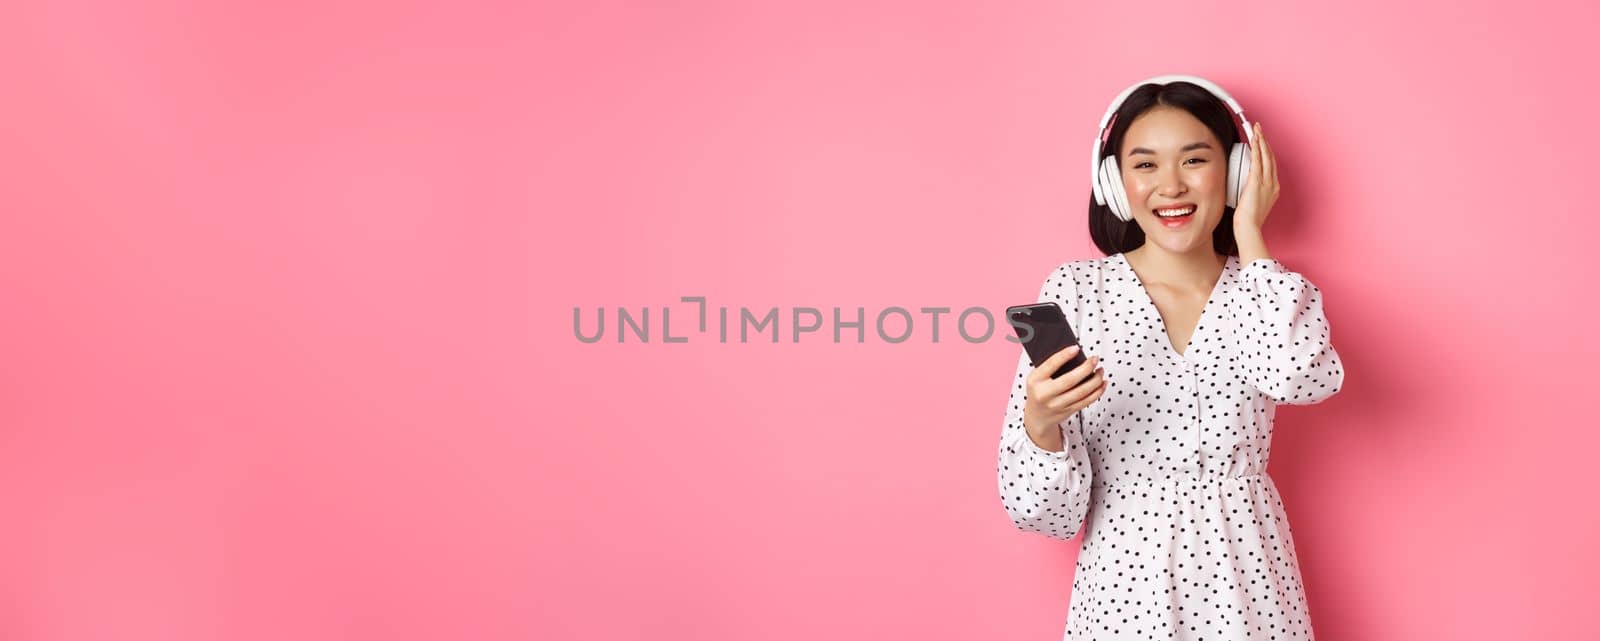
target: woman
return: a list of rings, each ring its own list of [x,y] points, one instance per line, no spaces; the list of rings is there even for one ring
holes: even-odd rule
[[[1191,76],[1166,76],[1136,85],[1113,102],[1109,127],[1096,142],[1096,195],[1089,206],[1089,232],[1106,257],[1069,261],[1048,274],[1038,300],[1059,303],[1091,359],[1067,375],[1049,378],[1076,350],[1064,350],[1034,369],[1023,354],[1012,387],[998,456],[1001,499],[1017,528],[1068,540],[1084,528],[1065,636],[1070,639],[1313,639],[1313,634],[1292,535],[1279,494],[1267,471],[1276,404],[1316,404],[1339,391],[1344,368],[1332,344],[1319,290],[1302,275],[1288,270],[1268,254],[1261,229],[1279,192],[1273,151],[1263,134],[1219,87]]]

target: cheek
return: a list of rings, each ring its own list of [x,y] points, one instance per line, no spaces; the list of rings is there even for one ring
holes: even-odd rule
[[[1225,166],[1213,163],[1205,167],[1195,169],[1184,175],[1183,180],[1190,191],[1190,195],[1197,199],[1220,206],[1225,202],[1225,196],[1227,179]],[[1159,186],[1152,182],[1146,181],[1145,189],[1155,189]]]
[[[1155,181],[1147,174],[1123,174],[1124,188],[1129,197],[1130,202],[1144,202],[1149,194],[1156,186]]]
[[[1226,166],[1220,163],[1212,163],[1201,172],[1200,179],[1205,188],[1209,191],[1221,191],[1225,189],[1226,185]]]

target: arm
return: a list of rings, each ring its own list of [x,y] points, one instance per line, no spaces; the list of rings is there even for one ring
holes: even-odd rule
[[[1331,342],[1330,327],[1323,310],[1321,292],[1301,274],[1287,270],[1279,261],[1269,258],[1254,258],[1239,273],[1241,284],[1237,310],[1233,319],[1237,341],[1236,347],[1247,382],[1279,404],[1308,405],[1318,403],[1334,395],[1343,385],[1344,367]]]
[[[1024,409],[1026,402],[1026,378],[1032,367],[1025,352],[1020,358],[1013,378],[998,451],[998,482],[1002,502],[1015,527],[1065,540],[1076,536],[1087,514],[1090,498],[1091,466],[1083,436],[1081,411],[1057,425],[1061,432],[1060,451],[1046,450],[1031,439],[1024,426]],[[1070,321],[1077,322],[1077,297],[1070,268],[1063,266],[1047,278],[1039,296],[1039,302],[1053,301],[1060,305]]]

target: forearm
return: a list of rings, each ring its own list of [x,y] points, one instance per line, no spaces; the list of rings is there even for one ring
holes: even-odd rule
[[[1300,273],[1289,270],[1276,260],[1262,260],[1260,254],[1255,255],[1239,274],[1242,291],[1231,322],[1237,339],[1238,360],[1246,381],[1278,403],[1307,404],[1319,402],[1337,392],[1343,381],[1343,366],[1331,343],[1331,329],[1322,305],[1321,291]],[[1241,243],[1241,261],[1246,253],[1262,246],[1259,235],[1246,234]]]
[[[1061,451],[1042,450],[1025,431],[1022,422],[1009,420],[1001,441],[997,468],[1000,494],[1006,511],[1017,528],[1064,540],[1077,535],[1086,519],[1092,487],[1092,465],[1078,419],[1074,417],[1065,422],[1067,429],[1054,426],[1050,429],[1065,441]]]

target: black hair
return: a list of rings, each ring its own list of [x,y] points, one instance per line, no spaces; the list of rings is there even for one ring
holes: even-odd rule
[[[1189,113],[1211,130],[1221,144],[1225,159],[1235,143],[1240,142],[1238,127],[1231,110],[1223,101],[1202,87],[1185,81],[1176,81],[1166,84],[1145,84],[1133,91],[1117,110],[1107,139],[1098,156],[1102,163],[1106,156],[1119,154],[1126,132],[1137,117],[1158,106],[1175,107]],[[1122,221],[1111,210],[1109,206],[1096,203],[1091,192],[1089,199],[1088,221],[1091,238],[1097,247],[1107,256],[1134,249],[1145,244],[1145,235],[1136,220]],[[1224,213],[1213,233],[1213,249],[1219,254],[1237,256],[1238,251],[1233,229],[1234,208],[1225,206]]]

